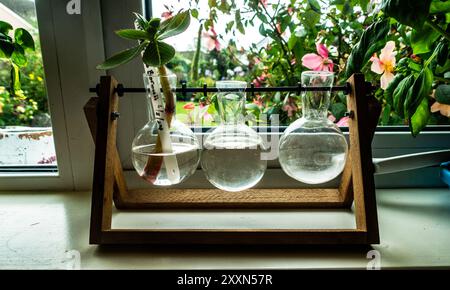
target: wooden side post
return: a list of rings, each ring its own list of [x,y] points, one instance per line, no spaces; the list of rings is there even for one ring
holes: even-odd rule
[[[349,121],[350,143],[350,158],[352,165],[351,175],[355,207],[355,214],[357,229],[367,232],[367,237],[368,243],[379,243],[379,237],[377,213],[375,193],[374,170],[372,159],[371,145],[373,133],[367,130],[371,125],[368,118],[369,112],[369,107],[365,97],[367,94],[367,86],[365,82],[363,74],[354,74],[349,80],[352,90],[347,99],[349,109],[353,116]]]
[[[97,124],[95,132],[95,153],[92,195],[90,233],[90,244],[102,243],[102,232],[111,229],[112,213],[112,198],[114,187],[114,171],[116,143],[117,121],[112,117],[112,113],[117,111],[118,105],[118,96],[114,91],[117,83],[111,76],[102,76],[100,80],[100,85],[99,96],[96,115],[97,119]]]

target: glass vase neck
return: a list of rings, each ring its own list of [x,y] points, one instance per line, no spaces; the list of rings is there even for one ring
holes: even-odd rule
[[[327,120],[328,110],[330,104],[331,90],[334,80],[334,73],[325,71],[307,71],[303,72],[301,78],[303,86],[314,87],[322,87],[325,89],[322,91],[305,91],[302,95],[302,104],[303,118],[310,120],[315,120],[319,121],[323,120]]]
[[[233,125],[244,124],[244,116],[245,102],[246,98],[245,95],[246,83],[241,81],[219,81],[215,83],[218,90],[218,94],[217,96],[219,108],[219,113],[222,125]],[[237,91],[230,92],[226,90],[231,88],[238,89]]]

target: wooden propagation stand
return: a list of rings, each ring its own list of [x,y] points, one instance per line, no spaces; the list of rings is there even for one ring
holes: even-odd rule
[[[97,244],[367,244],[379,244],[379,235],[371,147],[371,142],[381,109],[375,98],[369,94],[369,87],[362,74],[355,74],[348,80],[351,90],[347,97],[348,110],[350,114],[349,127],[350,150],[340,184],[338,188],[308,189],[252,189],[241,192],[224,192],[218,189],[171,189],[173,188],[131,190],[127,188],[116,144],[117,120],[115,116],[118,111],[119,96],[116,92],[117,82],[112,76],[102,76],[97,89],[98,97],[91,98],[84,108],[90,129],[95,141],[95,154],[90,227],[90,244]],[[244,209],[281,208],[312,208],[326,210],[332,208],[350,208],[354,202],[356,228],[332,229],[117,229],[111,228],[113,203],[117,209],[144,209],[150,211],[154,209],[204,209],[223,208]]]

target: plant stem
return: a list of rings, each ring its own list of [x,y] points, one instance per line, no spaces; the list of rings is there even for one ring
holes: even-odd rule
[[[165,109],[166,119],[169,129],[175,112],[175,101],[173,93],[171,89],[169,81],[167,77],[167,72],[165,66],[158,67],[159,77],[163,93],[165,100]],[[162,156],[149,156],[144,170],[144,175],[143,177],[152,183],[154,183],[160,171],[163,161],[164,160]],[[153,153],[162,153],[163,151],[161,137],[158,133],[156,144]]]
[[[198,80],[199,76],[199,68],[198,70],[199,64],[201,44],[201,34],[203,27],[203,26],[201,23],[198,31],[196,49],[192,62],[191,75],[191,81],[195,82],[196,81]]]
[[[431,19],[427,19],[426,22],[428,24],[437,32],[447,39],[449,42],[450,40],[450,34],[449,34],[437,24],[433,21]]]

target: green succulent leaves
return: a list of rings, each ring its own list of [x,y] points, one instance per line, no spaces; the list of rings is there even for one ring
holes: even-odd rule
[[[154,42],[150,42],[145,50],[143,55],[143,59],[144,63],[150,66],[160,66],[168,62],[174,57],[175,53],[175,49],[170,45],[166,43],[159,41]]]
[[[184,12],[178,13],[178,14],[167,20],[161,23],[158,34],[158,39],[162,40],[179,34],[183,32],[189,27],[190,23],[190,14],[189,10]]]
[[[106,60],[105,62],[97,66],[97,69],[102,69],[106,70],[114,68],[122,64],[127,63],[133,59],[140,54],[141,51],[146,47],[148,43],[143,43],[137,46],[123,51]]]
[[[134,47],[121,52],[108,59],[103,63],[97,66],[97,69],[111,69],[121,65],[127,63],[139,55],[142,55],[142,60],[146,65],[158,67],[166,64],[175,56],[175,49],[170,45],[162,41],[163,40],[181,33],[185,31],[190,26],[190,11],[185,11],[179,13],[172,17],[162,22],[159,18],[153,18],[148,21],[142,16],[135,12],[137,29],[125,29],[116,31],[117,35],[123,38],[133,40],[138,40],[140,44]]]

